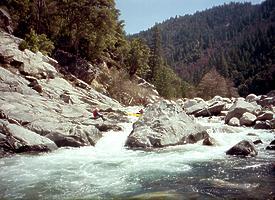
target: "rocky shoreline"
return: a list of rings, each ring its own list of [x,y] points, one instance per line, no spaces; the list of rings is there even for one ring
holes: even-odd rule
[[[25,152],[45,152],[54,150],[60,147],[77,147],[95,145],[99,139],[103,137],[103,133],[112,130],[117,131],[122,129],[118,124],[122,122],[129,122],[126,111],[126,107],[113,99],[96,91],[83,81],[75,77],[69,80],[57,70],[58,62],[37,52],[36,54],[28,50],[20,51],[17,46],[21,40],[1,31],[0,33],[0,151],[0,157]],[[217,96],[207,102],[200,98],[188,99],[180,99],[176,101],[160,100],[153,102],[145,107],[145,112],[133,126],[133,130],[129,136],[125,145],[131,149],[152,149],[198,142],[202,140],[204,145],[212,145],[216,142],[214,138],[210,138],[208,132],[212,127],[205,127],[196,122],[195,118],[204,117],[211,118],[216,115],[219,121],[223,121],[227,127],[236,127],[243,126],[258,129],[268,129],[274,133],[275,125],[275,92],[271,92],[267,95],[258,96],[251,94],[245,98],[225,98]],[[232,155],[257,156],[253,143],[248,141],[242,141],[226,153]],[[92,118],[92,112],[95,107],[99,107],[107,121]],[[274,140],[267,149],[274,149]]]
[[[48,57],[44,56],[40,53],[35,54],[28,50],[20,51],[17,46],[21,40],[1,31],[0,34],[0,120],[0,157],[23,152],[41,152],[50,151],[60,147],[77,147],[91,145],[95,145],[98,140],[102,137],[102,133],[111,130],[121,130],[117,123],[128,121],[123,107],[120,103],[96,91],[90,87],[84,82],[76,78],[72,81],[66,80],[64,76],[55,69],[54,65],[58,62]],[[106,119],[104,122],[100,119],[92,119],[92,112],[95,107],[99,107],[101,112],[103,112]]]

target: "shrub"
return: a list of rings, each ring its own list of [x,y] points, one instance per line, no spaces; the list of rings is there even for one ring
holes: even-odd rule
[[[27,34],[24,41],[22,41],[19,45],[19,49],[22,50],[29,49],[34,52],[40,51],[42,54],[47,55],[51,54],[51,53],[54,48],[54,43],[50,40],[49,40],[45,34],[40,34],[42,35],[37,34],[33,29],[30,32],[30,34]]]
[[[124,104],[125,105],[146,105],[148,100],[149,96],[153,95],[151,91],[150,90],[138,85],[138,82],[135,80],[131,80],[129,79],[129,75],[127,72],[123,71],[119,71],[115,69],[112,69],[111,74],[112,72],[112,79],[110,85],[109,83],[108,91],[111,97]]]

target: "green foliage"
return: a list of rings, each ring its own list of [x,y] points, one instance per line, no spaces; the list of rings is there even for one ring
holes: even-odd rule
[[[39,34],[45,34],[50,40],[54,42],[56,49],[60,49],[86,59],[95,63],[98,63],[104,60],[118,66],[124,66],[125,58],[124,53],[128,51],[127,43],[123,29],[123,22],[118,20],[119,15],[119,11],[115,8],[115,4],[114,0],[81,0],[77,1],[73,0],[37,0],[33,1],[27,0],[6,0],[0,3],[9,9],[15,25],[15,35],[24,38],[32,29]],[[49,48],[48,43],[43,43],[44,49]],[[33,46],[33,50],[38,49]]]
[[[136,37],[143,38],[154,52],[154,45],[161,37],[160,49],[158,50],[167,62],[182,79],[196,86],[206,73],[212,68],[216,68],[221,75],[232,80],[239,89],[240,94],[244,96],[249,93],[263,94],[275,89],[274,57],[274,51],[275,19],[274,21],[275,5],[274,0],[267,0],[258,5],[253,5],[250,3],[234,3],[226,4],[212,8],[202,12],[198,12],[193,15],[189,15],[173,18],[156,25],[152,28],[130,37]],[[151,63],[156,63],[154,58]]]
[[[154,29],[154,33],[153,38],[150,44],[151,48],[151,55],[149,60],[150,72],[147,77],[147,80],[151,81],[156,87],[156,88],[160,95],[164,97],[169,99],[174,98],[181,97],[185,95],[185,86],[183,82],[174,72],[168,65],[164,63],[164,60],[162,56],[162,51],[161,40],[160,31],[157,25]]]
[[[173,71],[170,67],[163,65],[161,65],[156,71],[155,77],[153,82],[157,89],[157,90],[161,96],[162,96],[169,99],[174,98],[180,98],[184,96],[185,94],[185,85],[182,81]]]
[[[25,40],[20,43],[19,48],[21,50],[29,49],[34,52],[40,51],[42,54],[46,55],[51,54],[51,53],[54,48],[53,42],[50,41],[45,34],[41,34],[41,35],[36,34],[34,30],[31,30],[30,34],[27,34]]]
[[[127,63],[129,74],[131,76],[135,75],[135,74],[143,78],[145,78],[148,73],[150,70],[148,63],[149,61],[150,50],[146,44],[140,39],[134,39],[130,41],[130,50],[128,54]]]

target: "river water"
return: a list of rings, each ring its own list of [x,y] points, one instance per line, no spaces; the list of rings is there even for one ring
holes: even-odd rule
[[[216,140],[219,146],[212,147],[204,146],[199,143],[166,148],[155,151],[133,151],[124,147],[124,143],[132,128],[132,124],[121,124],[124,130],[120,132],[109,132],[99,141],[95,147],[71,148],[60,149],[51,153],[36,155],[19,155],[8,158],[0,159],[0,199],[130,199],[196,199],[245,198],[272,199],[275,194],[275,174],[272,164],[275,160],[275,152],[263,150],[274,138],[274,132],[242,128],[236,133],[227,133],[223,131],[221,123],[202,120],[201,124],[212,126],[212,135]],[[257,146],[258,156],[254,158],[237,158],[224,155],[225,151],[243,139],[257,139],[259,137],[264,143]],[[248,136],[247,133],[254,133],[258,136]]]

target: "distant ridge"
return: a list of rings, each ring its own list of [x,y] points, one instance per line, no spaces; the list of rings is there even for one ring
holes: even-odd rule
[[[246,95],[249,93],[263,94],[275,89],[275,68],[274,64],[275,52],[274,42],[275,28],[275,19],[274,0],[267,0],[262,3],[254,6],[250,3],[232,3],[214,7],[210,9],[190,15],[175,17],[156,25],[161,31],[163,54],[167,62],[177,73],[182,79],[192,84],[198,84],[203,76],[212,68],[216,68],[218,72],[226,78],[230,78],[238,89],[240,95]],[[153,34],[153,28],[152,28],[129,37],[138,37],[144,39],[150,47]]]

